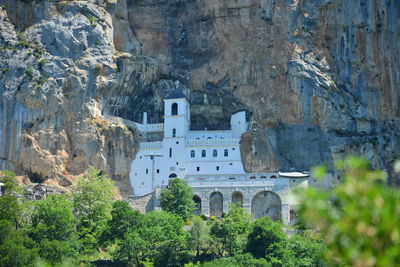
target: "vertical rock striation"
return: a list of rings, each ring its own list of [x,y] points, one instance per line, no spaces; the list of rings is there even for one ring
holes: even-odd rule
[[[391,169],[392,162],[400,155],[399,85],[400,81],[400,47],[399,43],[400,3],[395,0],[317,0],[78,0],[65,1],[23,0],[0,0],[0,141],[0,168],[25,173],[34,181],[73,179],[91,165],[106,172],[116,180],[123,194],[129,194],[128,175],[137,144],[137,132],[116,120],[108,120],[109,116],[138,121],[143,111],[148,111],[152,122],[162,121],[162,98],[175,88],[185,89],[189,94],[194,127],[212,129],[228,123],[230,114],[241,109],[247,109],[251,128],[242,141],[242,156],[247,171],[262,171],[286,168],[307,169],[316,164],[325,163],[332,167],[332,161],[349,153],[361,154],[371,160],[373,167]]]

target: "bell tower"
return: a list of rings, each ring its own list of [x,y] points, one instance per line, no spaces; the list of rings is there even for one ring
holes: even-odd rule
[[[171,94],[164,99],[164,137],[167,138],[182,137],[186,136],[190,128],[190,106],[188,101],[186,97],[180,89],[175,91],[171,92]]]

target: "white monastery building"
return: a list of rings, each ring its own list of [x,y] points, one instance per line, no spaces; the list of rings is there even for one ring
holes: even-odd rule
[[[151,194],[161,188],[168,185],[169,179],[178,177],[186,180],[193,189],[195,194],[193,198],[197,205],[198,213],[218,217],[228,210],[232,203],[239,203],[257,218],[267,215],[275,219],[282,219],[284,223],[289,223],[292,211],[291,206],[295,205],[289,194],[291,187],[306,186],[317,181],[309,177],[308,173],[293,172],[289,173],[245,173],[240,155],[240,142],[242,134],[248,130],[245,111],[239,111],[231,116],[230,125],[230,130],[208,130],[196,131],[190,130],[190,105],[184,93],[178,90],[172,92],[164,101],[164,123],[152,124],[147,124],[147,113],[143,117],[143,123],[135,123],[141,135],[140,149],[131,165],[130,180],[135,196],[145,196]]]
[[[212,175],[217,174],[221,175],[240,174],[244,174],[240,151],[240,138],[243,133],[247,131],[247,124],[244,110],[239,112],[231,116],[231,130],[209,131],[190,131],[190,106],[185,96],[179,91],[174,92],[164,100],[164,124],[146,124],[146,116],[144,116],[144,123],[137,125],[142,134],[150,140],[159,134],[163,136],[162,141],[144,142],[140,143],[140,149],[136,156],[136,159],[132,162],[130,178],[133,189],[135,195],[144,195],[154,191],[155,186],[163,186],[168,184],[168,179],[177,177],[182,178],[193,175]],[[153,161],[155,169],[153,171]]]

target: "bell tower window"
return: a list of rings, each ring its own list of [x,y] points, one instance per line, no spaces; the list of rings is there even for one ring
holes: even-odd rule
[[[173,103],[171,107],[171,115],[178,115],[178,105],[177,103]]]

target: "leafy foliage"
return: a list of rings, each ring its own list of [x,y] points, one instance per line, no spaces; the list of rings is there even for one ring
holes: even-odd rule
[[[6,220],[13,223],[15,229],[18,229],[20,224],[20,219],[22,215],[22,207],[19,200],[17,198],[13,196],[5,195],[0,198],[0,220]]]
[[[398,206],[400,202],[400,195],[398,189],[388,187],[385,183],[385,172],[370,170],[368,162],[359,158],[351,157],[344,161],[335,164],[343,174],[343,182],[330,192],[310,189],[301,194],[302,202],[300,209],[300,214],[309,227],[319,230],[325,238],[327,249],[325,255],[329,264],[336,266],[397,266],[400,261],[400,210]]]
[[[189,219],[193,205],[191,192],[180,179],[173,180],[171,187],[163,191],[164,211],[154,211],[143,215],[131,208],[127,202],[114,200],[115,187],[110,179],[93,168],[89,169],[87,175],[78,181],[76,192],[71,195],[52,195],[39,201],[28,201],[18,196],[18,187],[14,173],[1,171],[0,178],[6,185],[5,193],[0,199],[0,266],[55,266],[62,265],[77,266],[79,258],[82,265],[100,258],[111,259],[122,266],[182,266],[190,260],[214,260],[201,263],[189,263],[185,266],[236,266],[310,267],[315,266],[395,266],[400,260],[400,213],[398,207],[400,197],[399,190],[385,186],[385,176],[383,172],[370,170],[367,161],[351,157],[348,160],[336,163],[339,173],[343,173],[343,182],[331,191],[321,191],[311,188],[299,193],[301,204],[298,212],[306,228],[312,228],[290,237],[284,233],[282,224],[265,217],[254,221],[248,211],[238,206],[233,206],[221,219],[211,218],[206,222],[200,217],[193,217],[191,227],[185,231],[185,222]],[[319,176],[324,176],[326,168],[318,168],[314,173]]]
[[[73,198],[74,212],[78,220],[77,229],[80,245],[84,253],[91,253],[96,247],[111,218],[112,203],[114,198],[116,189],[112,180],[103,174],[91,167],[89,167],[87,174],[79,180],[76,190],[72,196]]]
[[[32,266],[35,258],[37,254],[36,250],[32,248],[31,240],[26,236],[22,230],[16,230],[11,222],[7,220],[0,220],[0,266],[13,266],[17,267],[22,266]]]
[[[199,264],[186,264],[185,267],[218,267],[222,266],[227,267],[250,267],[248,266],[255,267],[269,267],[272,265],[266,261],[267,260],[261,258],[259,259],[254,258],[251,254],[241,254],[231,257],[227,257],[214,260],[210,262],[206,262],[202,264],[198,263]]]
[[[67,199],[65,195],[51,195],[36,203],[32,216],[32,224],[31,237],[36,242],[39,249],[39,255],[49,263],[61,263],[66,258],[77,258],[77,249],[76,244],[77,240],[76,225],[76,220],[73,214],[73,203]]]
[[[194,210],[195,203],[192,198],[193,196],[193,191],[186,181],[178,178],[170,179],[170,183],[168,187],[164,189],[161,193],[160,204],[162,209],[169,212],[176,214],[182,217],[186,221],[191,215]]]
[[[286,242],[287,238],[286,234],[282,231],[282,226],[279,222],[275,222],[268,217],[262,217],[254,222],[252,229],[248,237],[248,241],[246,249],[248,252],[252,253],[254,257],[259,258],[274,252],[274,244],[279,243]]]
[[[142,227],[143,221],[143,215],[138,212],[137,210],[133,210],[126,201],[117,200],[113,203],[112,208],[111,214],[112,218],[103,234],[100,240],[105,243],[111,243],[116,240],[124,239],[125,234],[128,230],[137,228]]]
[[[304,235],[293,235],[290,239],[284,240],[271,244],[266,255],[266,259],[274,266],[281,267],[309,267],[316,266],[321,267],[327,265],[323,260],[324,245],[321,242],[321,240],[303,236]]]
[[[144,216],[143,227],[130,229],[123,239],[119,243],[119,248],[115,253],[115,259],[123,262],[127,264],[139,263],[140,262],[149,259],[153,262],[155,266],[180,266],[182,262],[184,262],[187,257],[188,251],[188,233],[183,230],[183,220],[176,215],[167,212],[153,211]]]
[[[192,248],[195,249],[196,253],[196,259],[199,257],[201,252],[203,252],[207,251],[207,246],[210,242],[210,235],[209,237],[210,228],[201,217],[197,216],[192,219],[192,223],[191,227],[189,231],[190,237],[190,243]]]
[[[222,220],[217,222],[212,225],[211,230],[211,235],[215,240],[221,244],[223,251],[227,252],[231,256],[237,255],[242,253],[244,248],[252,216],[250,215],[248,211],[240,207],[240,205],[236,205],[231,207],[231,208]]]
[[[1,189],[4,195],[10,195],[16,193],[21,194],[23,190],[22,189],[18,184],[16,178],[15,173],[5,170],[1,171],[0,172],[0,182],[4,184]]]

